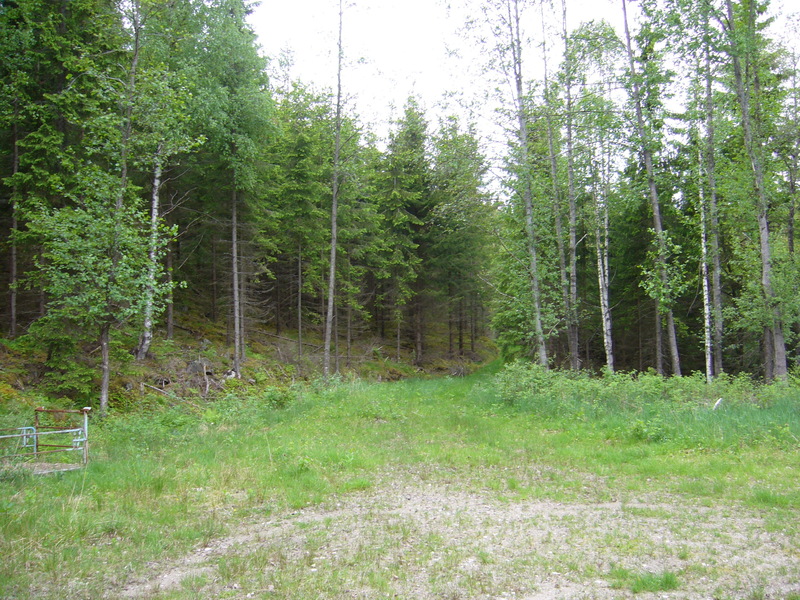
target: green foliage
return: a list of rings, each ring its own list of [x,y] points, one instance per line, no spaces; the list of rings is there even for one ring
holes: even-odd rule
[[[147,219],[135,209],[123,207],[114,208],[115,184],[107,180],[102,184],[103,176],[97,172],[98,177],[87,182],[87,193],[98,194],[93,197],[84,197],[79,206],[54,209],[40,207],[34,212],[29,212],[30,220],[28,231],[42,242],[43,250],[37,258],[37,282],[52,298],[48,319],[55,321],[63,320],[87,328],[110,322],[122,323],[141,312],[146,285],[148,236],[138,225]],[[160,287],[162,297],[166,289],[164,285]]]
[[[659,301],[659,306],[664,313],[688,290],[690,281],[687,275],[687,264],[681,261],[682,251],[681,247],[672,240],[667,232],[661,232],[660,238],[651,228],[650,233],[655,240],[654,245],[655,247],[648,251],[646,263],[642,267],[643,278],[640,284],[650,297]]]

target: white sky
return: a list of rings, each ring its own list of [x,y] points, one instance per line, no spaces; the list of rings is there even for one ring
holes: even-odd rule
[[[438,0],[360,0],[345,5],[343,38],[345,48],[344,93],[352,99],[358,114],[368,123],[378,123],[382,129],[385,123],[398,115],[409,95],[418,96],[426,109],[440,101],[444,92],[462,88],[466,85],[464,73],[455,60],[447,57],[447,47],[459,44],[456,32],[461,22],[448,17],[446,6]],[[336,73],[336,41],[338,21],[338,0],[263,0],[250,19],[265,53],[274,59],[285,49],[291,49],[294,61],[293,77],[321,88],[334,88]]]

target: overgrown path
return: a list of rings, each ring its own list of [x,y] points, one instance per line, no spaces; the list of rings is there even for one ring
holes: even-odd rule
[[[597,380],[507,368],[502,374],[378,385],[359,383],[283,390],[243,387],[210,403],[167,406],[140,414],[118,415],[94,428],[93,459],[86,471],[43,478],[0,477],[0,599],[147,598],[170,600],[202,598],[405,598],[409,599],[626,598],[800,599],[800,509],[797,393],[792,389],[744,389],[735,381],[708,388],[698,381],[615,376]]]

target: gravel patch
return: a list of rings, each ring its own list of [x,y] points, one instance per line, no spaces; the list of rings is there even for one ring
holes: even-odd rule
[[[148,580],[135,582],[107,597],[144,598],[371,598],[446,599],[615,599],[619,598],[760,599],[800,597],[800,543],[793,523],[782,529],[777,519],[782,513],[737,506],[701,507],[694,498],[662,495],[627,501],[556,501],[531,499],[491,490],[467,491],[463,483],[408,472],[383,474],[373,489],[331,499],[323,504],[242,524],[232,535],[217,540],[176,561],[153,565]],[[636,590],[635,581],[647,576],[659,577],[668,574],[676,583],[674,589]]]

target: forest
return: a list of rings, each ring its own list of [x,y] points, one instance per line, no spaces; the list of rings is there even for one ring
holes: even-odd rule
[[[287,364],[311,353],[325,377],[345,367],[358,340],[375,340],[384,356],[421,367],[440,357],[477,360],[477,345],[493,343],[504,358],[532,361],[546,368],[595,372],[646,371],[671,376],[700,372],[708,379],[742,372],[768,381],[787,378],[797,363],[800,325],[795,225],[800,149],[800,40],[797,16],[774,14],[769,0],[622,0],[612,8],[624,16],[622,31],[601,20],[567,29],[568,0],[548,4],[517,0],[487,0],[475,6],[473,27],[463,35],[481,37],[488,81],[497,81],[497,110],[491,116],[506,133],[502,158],[490,157],[475,114],[431,118],[419,98],[410,97],[384,139],[368,129],[351,106],[342,77],[347,11],[339,3],[338,90],[280,78],[279,58],[263,56],[248,20],[248,0],[1,0],[0,5],[0,275],[2,354],[26,357],[31,384],[43,384],[52,396],[84,401],[97,397],[104,412],[121,362],[144,361],[154,344],[208,321],[225,330],[232,378],[247,367],[252,339],[292,339],[294,349]]]

